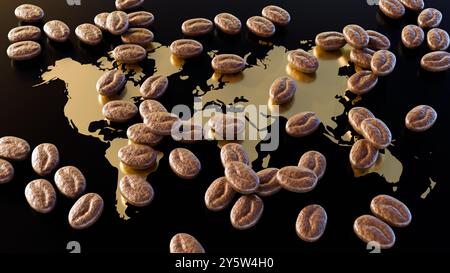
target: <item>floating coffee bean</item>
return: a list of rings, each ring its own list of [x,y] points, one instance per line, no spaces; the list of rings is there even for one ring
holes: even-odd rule
[[[227,34],[234,35],[239,33],[241,29],[242,25],[240,20],[235,16],[229,13],[221,13],[217,15],[216,15],[214,19],[214,22],[217,27],[222,31]]]
[[[361,95],[366,93],[373,89],[376,85],[378,81],[378,76],[373,73],[370,71],[360,71],[351,76],[348,80],[348,87],[349,91],[357,95]]]
[[[121,35],[121,39],[123,43],[130,44],[135,44],[143,46],[147,46],[153,41],[154,37],[153,33],[149,30],[144,28],[129,28],[126,32]]]
[[[118,151],[118,156],[122,163],[129,167],[133,169],[140,170],[144,170],[149,168],[155,164],[156,160],[156,151],[151,148],[151,147],[143,145],[134,144],[130,144],[123,147]]]
[[[99,44],[102,40],[102,31],[96,26],[92,24],[88,24],[86,23],[80,25],[75,29],[75,33],[78,38],[84,43],[90,45],[95,45]]]
[[[58,20],[53,20],[46,23],[43,28],[45,33],[50,40],[57,42],[64,42],[68,40],[70,34],[70,30],[68,26],[63,22]]]
[[[233,206],[231,210],[230,217],[231,223],[234,228],[241,230],[249,229],[250,228],[257,224],[262,215],[264,208],[264,204],[261,198],[256,195],[252,194],[253,195],[245,195],[240,197]]]
[[[419,27],[415,25],[408,25],[403,28],[401,36],[402,41],[405,46],[406,47],[412,49],[419,47],[423,42],[424,40],[424,31]]]
[[[137,11],[128,14],[129,27],[148,27],[152,25],[154,21],[154,16],[152,13],[144,11]]]
[[[246,21],[246,25],[249,31],[256,35],[257,36],[264,38],[268,38],[274,35],[276,30],[275,25],[269,20],[263,17],[259,16],[252,16]]]
[[[378,149],[373,146],[367,139],[361,139],[354,143],[351,149],[349,157],[351,164],[354,168],[364,170],[368,169],[373,166],[376,162],[379,154]]]
[[[434,28],[439,26],[442,20],[442,13],[438,10],[434,8],[429,8],[425,9],[419,14],[418,19],[418,25],[423,28]]]
[[[1,159],[0,160],[0,184],[4,184],[9,182],[13,179],[14,175],[14,169],[12,165],[12,164],[5,160]]]
[[[125,101],[115,100],[107,103],[103,106],[102,111],[103,114],[105,118],[113,122],[119,122],[121,123],[126,122],[130,120],[134,117],[135,117],[138,112],[138,109],[133,103]]]
[[[429,53],[428,53],[423,56],[421,60],[421,64],[422,68],[430,72],[441,72],[450,69],[450,53],[449,53],[445,51],[437,51]]]
[[[303,193],[308,192],[312,190],[316,187],[317,183],[317,177],[313,171],[302,167],[292,166],[288,166],[280,169],[277,174],[277,179],[282,188],[292,192]]]
[[[369,118],[362,121],[360,126],[361,126],[362,133],[365,139],[367,139],[375,148],[379,149],[383,149],[389,146],[391,142],[392,138],[391,132],[384,122],[376,118]]]
[[[20,41],[22,42],[17,42],[10,45],[7,49],[7,54],[10,59],[17,61],[22,61],[31,59],[37,57],[41,52],[41,47],[39,43],[32,41]]]
[[[374,215],[387,223],[392,226],[399,227],[405,227],[409,225],[411,221],[412,217],[410,211],[406,205],[400,201],[393,197],[386,195],[378,195],[371,200],[370,207],[371,210]]]
[[[155,134],[151,132],[151,131],[146,125],[142,123],[138,123],[131,126],[127,129],[127,135],[128,139],[137,144],[152,146],[156,146],[157,145],[162,141],[163,137]]]
[[[207,208],[212,211],[218,211],[222,210],[228,206],[231,202],[236,194],[236,193],[228,182],[225,177],[220,177],[213,181],[211,185],[208,188],[205,194],[205,203]]]
[[[301,112],[289,118],[286,124],[286,131],[290,136],[295,137],[302,137],[307,136],[313,133],[318,129],[321,122],[318,116],[313,112]]]
[[[269,91],[269,95],[271,99],[274,104],[283,104],[288,102],[291,101],[297,89],[297,85],[296,81],[288,77],[284,76],[276,79],[272,84]]]
[[[431,106],[425,105],[420,105],[415,107],[406,115],[405,122],[406,127],[410,130],[416,132],[421,132],[425,131],[429,129],[433,126],[437,119],[437,113]]]
[[[223,74],[233,74],[238,73],[245,69],[246,63],[246,61],[241,57],[237,55],[233,54],[219,54],[221,55],[217,55],[212,59],[211,64],[213,69],[217,72]]]
[[[319,63],[316,57],[301,49],[298,49],[296,50],[289,51],[287,58],[290,65],[297,70],[304,73],[315,73],[319,66]]]
[[[236,191],[242,194],[250,194],[256,191],[259,185],[259,179],[255,172],[248,165],[238,161],[233,161],[228,163],[225,167],[225,176],[232,187]]]
[[[423,0],[399,0],[405,7],[413,11],[419,11],[423,9],[425,5]]]
[[[134,9],[142,6],[144,2],[144,0],[116,0],[115,3],[117,10],[125,10]]]
[[[362,107],[354,107],[349,111],[348,116],[348,118],[349,122],[352,127],[357,133],[362,134],[362,131],[360,125],[362,121],[368,118],[375,118],[375,117],[371,111],[366,108]]]
[[[168,87],[169,82],[167,77],[159,75],[155,75],[146,79],[143,83],[140,88],[140,93],[144,99],[155,99],[159,98],[164,94]]]
[[[179,117],[173,114],[165,112],[152,112],[145,116],[144,123],[149,127],[150,131],[157,135],[166,136],[171,135],[172,130],[175,129],[176,126],[179,121]]]
[[[114,49],[112,53],[115,60],[122,63],[126,64],[130,64],[137,63],[145,59],[147,55],[146,51],[142,46],[134,44],[124,44],[118,46]]]
[[[193,236],[186,233],[179,233],[172,237],[172,238],[170,242],[170,253],[205,253],[203,246],[199,243],[197,239],[193,237]]]
[[[213,24],[210,20],[203,18],[195,18],[184,21],[181,28],[182,29],[182,33],[188,36],[194,36],[192,37],[204,35],[210,33],[213,29]]]
[[[391,52],[386,50],[378,50],[373,56],[370,65],[373,73],[378,76],[385,76],[391,74],[394,69],[396,65],[396,59],[395,55]]]
[[[144,177],[136,175],[125,175],[119,182],[119,189],[121,194],[128,203],[134,206],[139,207],[143,207],[149,205],[153,199],[154,195],[154,191],[152,187],[146,180]]]
[[[54,177],[55,182],[56,186],[61,193],[65,196],[72,199],[76,198],[82,194],[85,190],[86,186],[86,181],[85,177],[79,169],[73,166],[66,166],[57,170]]]
[[[310,242],[314,242],[320,239],[324,232],[327,224],[327,214],[325,210],[322,206],[318,205],[309,205],[301,210],[296,221],[296,230],[297,234],[303,241]]]
[[[450,38],[448,33],[444,30],[438,28],[434,28],[430,30],[429,30],[427,34],[427,42],[430,49],[434,51],[444,51],[449,48],[450,42]]]
[[[379,3],[379,7],[382,13],[388,17],[394,19],[398,19],[404,16],[405,12],[405,8],[401,2],[397,0],[380,0]]]
[[[121,11],[114,11],[109,14],[107,18],[106,23],[107,28],[111,34],[116,35],[120,35],[126,32],[129,26],[128,16],[125,12]]]
[[[170,49],[172,53],[172,54],[179,58],[183,59],[187,59],[191,58],[196,57],[202,53],[203,51],[203,47],[201,43],[195,40],[189,39],[180,39],[175,41],[170,45]]]
[[[371,62],[373,55],[375,52],[373,50],[366,48],[362,49],[352,49],[350,53],[350,60],[356,64],[354,65],[356,65],[364,69],[370,69],[371,67]]]
[[[368,30],[366,31],[369,36],[369,41],[368,48],[369,48],[376,51],[379,50],[387,50],[390,48],[391,44],[389,39],[384,35],[376,31],[370,30]]]
[[[53,187],[50,182],[44,179],[38,179],[32,181],[26,186],[25,191],[25,197],[31,208],[40,213],[49,213],[55,207],[56,201],[56,193]]]
[[[40,39],[41,35],[41,30],[37,27],[29,25],[25,26],[22,26],[16,27],[12,29],[8,32],[8,38],[11,43],[14,43],[22,41],[37,41]]]
[[[312,171],[316,174],[318,180],[320,180],[323,176],[325,172],[327,164],[325,156],[319,152],[315,151],[308,151],[302,155],[297,166],[306,168]]]
[[[101,196],[95,193],[89,193],[80,197],[75,203],[72,207],[69,212],[68,220],[71,227],[78,230],[87,228],[93,225],[100,217],[103,211],[104,206],[104,202]]]
[[[104,73],[99,79],[96,84],[96,88],[99,94],[103,96],[111,96],[116,94],[123,89],[126,83],[126,79],[124,74],[120,71],[115,69]]]
[[[12,161],[21,161],[26,159],[29,155],[31,150],[30,146],[27,141],[17,137],[11,136],[5,136],[0,138],[0,158]]]
[[[208,124],[214,132],[217,137],[227,140],[234,140],[244,132],[245,128],[245,121],[240,117],[236,116],[232,114],[227,114],[217,113],[209,119]]]
[[[198,175],[201,170],[201,164],[199,160],[192,152],[187,149],[183,148],[175,148],[169,155],[169,164],[174,173],[181,178],[186,179],[193,179]]]
[[[346,42],[344,35],[342,33],[334,31],[330,31],[328,32],[323,32],[319,34],[315,37],[315,44],[325,51],[332,51],[337,50],[345,46]]]
[[[35,147],[32,153],[31,160],[32,165],[33,169],[38,175],[42,176],[46,176],[52,172],[56,168],[59,163],[59,153],[57,148],[55,145],[48,143],[44,143]]]
[[[365,243],[374,242],[378,243],[381,249],[387,249],[392,247],[395,243],[396,238],[394,233],[392,229],[384,222],[373,216],[369,215],[364,215],[357,218],[354,223],[353,228],[356,235]]]
[[[267,168],[257,172],[257,175],[259,179],[260,183],[256,191],[256,194],[263,197],[270,196],[276,193],[281,190],[281,187],[277,179],[277,174],[279,169],[275,168]]]
[[[238,161],[248,165],[249,163],[249,158],[248,154],[243,146],[237,143],[229,143],[225,145],[221,148],[221,150],[220,155],[223,166],[225,166],[229,163],[234,161]]]
[[[272,5],[271,5],[264,7],[262,11],[262,16],[269,20],[275,24],[280,26],[284,26],[288,25],[291,20],[291,16],[290,15],[287,11],[280,7]]]
[[[107,24],[107,18],[109,14],[108,12],[104,12],[97,14],[94,18],[94,24],[103,31],[108,31]]]
[[[24,22],[29,23],[33,23],[41,21],[44,17],[44,13],[43,9],[38,6],[30,4],[22,4],[15,9],[14,13],[18,20]]]
[[[167,112],[167,110],[162,104],[155,100],[145,100],[140,104],[139,108],[139,112],[143,120],[145,120],[147,117],[148,119],[149,114],[155,112]]]
[[[345,27],[344,26],[343,33],[344,37],[348,44],[354,48],[361,49],[367,47],[367,46],[369,42],[369,36],[365,30],[361,27],[358,25],[352,24]]]

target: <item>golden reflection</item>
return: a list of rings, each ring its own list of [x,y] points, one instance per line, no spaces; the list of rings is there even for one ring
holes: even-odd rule
[[[217,72],[214,72],[211,78],[211,80],[216,82],[233,83],[237,83],[243,80],[244,78],[244,73],[240,72],[241,73],[231,74],[221,74]]]
[[[171,64],[176,67],[178,68],[182,68],[185,62],[185,60],[178,57],[172,54],[171,53],[170,60]]]

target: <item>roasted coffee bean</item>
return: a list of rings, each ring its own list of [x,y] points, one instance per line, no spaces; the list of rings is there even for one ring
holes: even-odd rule
[[[57,170],[54,177],[55,182],[56,186],[61,193],[65,196],[73,199],[78,197],[85,191],[86,185],[86,181],[85,177],[79,169],[73,166],[66,166]]]
[[[70,30],[68,26],[63,22],[58,20],[53,20],[46,23],[45,24],[43,28],[45,33],[50,40],[57,42],[64,42],[68,40],[70,34]]]
[[[351,164],[354,168],[364,170],[368,169],[373,166],[376,162],[379,154],[378,149],[373,146],[367,139],[361,139],[354,143],[350,151],[349,159]]]
[[[32,166],[34,170],[38,175],[42,176],[46,176],[56,169],[56,168],[59,163],[59,152],[56,146],[52,144],[48,143],[44,143],[35,147],[32,153],[31,160]]]
[[[334,31],[330,31],[328,32],[323,32],[319,34],[315,37],[315,44],[325,51],[332,51],[337,50],[345,46],[346,42],[344,35],[342,33]]]
[[[198,240],[191,235],[186,233],[179,233],[172,237],[172,238],[170,242],[170,253],[205,253],[205,251],[203,247],[198,241]]]
[[[133,103],[125,101],[118,100],[114,100],[107,103],[103,106],[102,111],[103,114],[105,118],[113,122],[119,122],[121,123],[126,122],[130,120],[134,117],[135,117],[138,112],[138,109]]]
[[[252,16],[246,21],[246,25],[249,31],[256,35],[257,36],[264,38],[268,38],[274,35],[276,30],[275,25],[269,20],[263,17],[259,16]]]
[[[220,177],[213,181],[211,185],[208,188],[205,194],[204,200],[207,208],[212,211],[218,211],[222,210],[228,206],[231,202],[236,194],[236,193],[228,182],[225,177]]]
[[[315,73],[319,66],[319,63],[316,57],[305,51],[301,49],[296,49],[298,50],[293,50],[288,52],[288,54],[287,58],[290,65],[295,69],[301,72],[306,73]]]
[[[26,186],[25,191],[25,197],[31,208],[40,213],[49,213],[55,207],[56,201],[56,194],[55,190],[50,182],[44,179],[37,179],[32,181]]]
[[[195,40],[189,39],[180,39],[175,41],[170,45],[170,49],[172,53],[172,54],[179,58],[183,59],[187,59],[199,56],[203,51],[203,47],[201,43]]]
[[[242,25],[240,20],[235,16],[229,13],[221,13],[217,15],[216,15],[214,19],[214,22],[217,27],[218,28],[222,31],[227,34],[234,35],[239,33],[241,29]]]
[[[418,47],[423,44],[425,34],[423,30],[419,27],[415,25],[408,25],[403,28],[401,35],[401,38],[403,43],[405,47],[412,49],[414,49]]]
[[[144,2],[144,0],[116,0],[115,3],[117,10],[126,10],[135,9],[142,6]]]
[[[443,51],[447,50],[450,44],[450,38],[448,33],[444,30],[438,28],[434,28],[430,30],[429,30],[427,34],[427,42],[430,49],[434,51]]]
[[[113,11],[108,15],[106,23],[107,28],[111,34],[118,35],[120,35],[126,32],[129,26],[128,16],[125,12],[121,11]]]
[[[210,33],[213,29],[213,24],[209,19],[203,18],[195,18],[184,21],[181,28],[183,34],[194,37],[204,35]]]
[[[123,147],[118,151],[118,156],[122,163],[129,167],[133,169],[140,170],[144,170],[149,168],[155,164],[156,160],[156,151],[150,147],[145,145],[131,144]]]
[[[303,167],[293,166],[288,166],[280,169],[277,174],[277,179],[282,188],[292,192],[303,193],[308,192],[312,190],[316,187],[317,183],[317,177],[315,173],[311,170]]]
[[[442,20],[442,13],[438,10],[434,8],[429,8],[425,9],[419,14],[418,19],[418,25],[423,28],[434,28],[439,26]]]
[[[121,63],[128,64],[138,63],[139,62],[145,59],[147,55],[146,51],[142,46],[135,44],[124,44],[116,47],[115,48],[112,53],[115,60]]]
[[[241,57],[237,55],[233,54],[219,54],[221,55],[217,55],[212,59],[211,64],[213,69],[217,72],[221,74],[231,74],[238,73],[245,69],[246,65],[246,61]]]
[[[318,116],[313,112],[301,112],[289,118],[286,124],[286,131],[290,136],[295,137],[302,137],[307,136],[313,133],[318,129],[321,122]]]
[[[154,21],[155,18],[153,14],[149,12],[143,11],[137,11],[128,14],[129,27],[148,27],[152,25]]]
[[[140,88],[140,93],[144,99],[156,99],[161,97],[166,91],[168,87],[169,82],[167,76],[155,75],[146,79],[142,84]]]
[[[201,125],[195,124],[193,122],[189,121],[181,121],[177,123],[176,130],[172,130],[171,136],[175,141],[179,141],[183,143],[192,144],[203,139],[203,129]]]
[[[153,199],[154,195],[154,191],[152,186],[148,183],[144,177],[136,175],[125,175],[119,182],[119,188],[121,194],[128,203],[134,206],[139,207],[143,207],[149,205]]]
[[[245,128],[245,121],[243,118],[236,116],[232,114],[227,114],[217,113],[209,119],[208,124],[217,137],[227,140],[234,140],[244,132]]]
[[[379,7],[382,13],[388,17],[394,19],[398,19],[404,16],[405,12],[405,8],[401,2],[397,0],[380,0],[379,3]]]
[[[423,9],[425,5],[423,0],[399,0],[405,7],[413,11],[419,11]]]
[[[155,100],[145,100],[140,104],[139,108],[139,112],[143,120],[145,120],[147,117],[148,119],[149,114],[155,112],[167,112],[167,110],[162,104]]]
[[[101,196],[95,193],[89,193],[80,197],[75,203],[72,207],[69,212],[68,219],[70,224],[72,228],[77,229],[84,229],[89,227],[93,225],[100,217],[103,211],[104,206],[104,202]]]
[[[308,151],[302,155],[297,166],[306,168],[312,171],[316,174],[318,180],[320,180],[323,176],[325,172],[327,164],[325,156],[319,152],[315,151]]]
[[[437,51],[429,53],[428,53],[423,56],[421,60],[421,64],[422,68],[430,72],[441,72],[450,69],[450,53],[449,53],[445,51]]]
[[[362,107],[354,107],[349,111],[348,116],[349,123],[352,127],[357,133],[362,134],[362,131],[360,126],[362,121],[368,118],[375,118],[375,117],[371,111],[366,108]]]
[[[1,159],[0,160],[0,184],[4,184],[9,182],[13,179],[14,175],[14,169],[12,165],[12,164],[5,160]]]
[[[259,179],[255,172],[248,165],[238,161],[233,161],[228,163],[225,167],[225,176],[232,187],[236,191],[242,194],[250,194],[256,191],[259,185]]]
[[[144,28],[129,28],[126,32],[121,35],[121,39],[123,43],[130,44],[135,44],[143,46],[147,46],[152,42],[154,38],[154,34],[149,30]]]
[[[405,227],[409,225],[411,221],[412,217],[410,211],[406,205],[397,199],[393,197],[386,195],[378,195],[372,199],[370,204],[370,208],[373,214],[380,219],[392,226],[399,227]]]
[[[320,239],[324,232],[327,224],[327,214],[325,210],[322,206],[313,204],[315,205],[309,205],[301,210],[296,221],[296,232],[299,237],[304,241],[309,242],[314,242]]]
[[[257,175],[259,179],[260,183],[256,191],[256,194],[263,197],[270,196],[276,193],[281,190],[281,187],[277,179],[277,174],[279,169],[275,168],[267,168],[257,172]]]
[[[253,195],[245,195],[240,197],[233,206],[231,210],[230,217],[231,223],[234,228],[241,230],[249,229],[250,228],[257,224],[262,215],[264,208],[264,204],[262,199],[256,195],[252,194]]]
[[[276,79],[272,84],[270,88],[269,93],[270,98],[274,104],[283,104],[288,102],[291,101],[297,89],[297,85],[296,81],[288,77],[284,76]]]
[[[7,54],[10,59],[17,61],[22,61],[31,59],[37,57],[41,52],[41,47],[39,43],[32,41],[20,41],[22,42],[17,42],[10,45],[7,49]]]
[[[103,31],[109,31],[107,27],[107,18],[109,14],[108,12],[104,12],[97,14],[94,18],[94,24]]]
[[[357,95],[361,95],[366,93],[372,90],[376,85],[378,81],[378,76],[373,73],[371,72],[373,71],[360,71],[351,76],[348,80],[348,87],[349,91]]]
[[[369,48],[376,51],[379,50],[387,50],[390,48],[391,44],[389,39],[384,35],[376,31],[370,30],[368,30],[366,31],[369,36],[369,41],[368,48]]]
[[[78,38],[84,43],[90,45],[97,45],[101,42],[103,37],[101,29],[96,26],[92,24],[85,23],[80,25],[75,29],[75,33]]]
[[[373,216],[369,215],[364,215],[357,218],[354,223],[353,228],[355,233],[362,241],[366,243],[373,242],[377,242],[381,249],[387,249],[392,247],[395,243],[396,238],[394,233],[392,229],[384,222]]]
[[[344,26],[343,33],[344,37],[348,44],[354,48],[359,49],[366,48],[369,42],[369,36],[367,32],[360,26],[358,25],[352,24],[345,27]]]
[[[17,137],[11,136],[5,136],[0,138],[0,158],[2,158],[11,161],[21,161],[26,159],[29,155],[31,150],[30,146],[27,141]]]
[[[22,26],[16,27],[12,29],[8,32],[8,38],[11,43],[14,43],[22,41],[37,41],[40,39],[41,35],[41,30],[37,27],[29,25],[25,25],[27,26]]]
[[[391,132],[384,122],[376,118],[369,118],[362,121],[360,126],[361,126],[362,133],[365,139],[367,139],[375,148],[379,149],[383,149],[389,146],[391,142],[392,138]]]
[[[137,144],[152,146],[156,146],[157,145],[162,141],[163,137],[155,134],[151,132],[151,131],[145,124],[141,123],[138,123],[131,126],[127,129],[127,135],[128,139]]]
[[[179,117],[173,114],[166,112],[152,112],[145,116],[144,123],[149,127],[150,131],[157,135],[166,136],[171,135],[172,130],[176,128],[178,121],[179,123]]]
[[[238,161],[248,165],[249,163],[249,158],[248,154],[245,149],[241,144],[235,143],[229,143],[225,145],[221,148],[221,150],[220,155],[223,166],[225,166],[229,163],[234,161]]]
[[[271,5],[264,7],[262,11],[262,16],[269,20],[275,24],[280,26],[284,26],[288,25],[291,20],[291,16],[290,15],[287,11],[280,7],[272,5]]]
[[[116,94],[120,92],[124,87],[126,83],[126,79],[124,73],[119,70],[115,69],[104,73],[99,79],[96,84],[96,88],[99,94],[103,96],[111,96]]]
[[[415,107],[406,115],[405,122],[406,127],[410,130],[416,132],[421,132],[425,131],[429,129],[433,126],[437,119],[437,113],[431,106],[425,105],[420,105]]]
[[[201,170],[201,164],[198,158],[192,152],[187,149],[183,148],[175,148],[169,155],[169,164],[174,173],[181,178],[186,179],[193,179],[198,175]]]
[[[396,59],[395,55],[391,52],[387,50],[378,50],[373,56],[370,64],[373,74],[374,74],[378,76],[385,76],[391,74],[394,69],[396,65]]]
[[[29,23],[33,23],[41,21],[44,17],[44,13],[43,9],[38,6],[30,4],[22,4],[16,8],[14,12],[16,17],[20,21]]]
[[[373,55],[375,52],[373,50],[366,48],[362,49],[352,49],[350,53],[350,60],[356,64],[354,65],[356,65],[364,69],[370,69],[371,67],[371,62]]]

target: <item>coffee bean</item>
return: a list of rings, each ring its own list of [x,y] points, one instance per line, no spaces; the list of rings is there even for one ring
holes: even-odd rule
[[[24,22],[29,23],[33,23],[41,21],[44,17],[44,13],[43,9],[38,6],[30,4],[22,4],[15,9],[14,13],[18,20]]]
[[[397,0],[380,0],[379,3],[379,7],[382,13],[388,17],[394,19],[398,19],[404,16],[405,12],[405,8],[401,2]]]
[[[286,131],[290,136],[295,137],[302,137],[310,135],[316,131],[319,127],[320,123],[321,123],[319,117],[313,112],[302,112],[295,115],[291,116],[288,120],[286,124]]]
[[[438,28],[434,28],[430,30],[429,30],[427,34],[427,41],[429,48],[433,51],[443,51],[447,50],[450,44],[450,38],[448,33],[444,30]]]
[[[376,85],[378,81],[378,76],[373,73],[370,71],[360,71],[351,76],[348,80],[348,87],[349,91],[357,95],[361,95],[366,93],[372,90]]]
[[[264,38],[268,38],[274,35],[276,30],[275,25],[269,20],[263,17],[259,16],[252,16],[246,21],[246,25],[249,31],[256,35],[257,36]]]
[[[177,124],[179,121],[179,117],[173,114],[165,112],[152,112],[145,116],[144,123],[149,127],[150,131],[157,135],[166,136],[171,135],[172,130],[176,129],[179,125]]]
[[[288,52],[288,54],[287,58],[290,65],[297,70],[304,73],[315,73],[319,66],[319,63],[316,57],[301,49],[296,49],[298,50],[293,50]]]
[[[0,158],[11,161],[22,161],[26,159],[29,155],[31,150],[30,146],[27,141],[17,137],[11,136],[5,136],[0,138]]]
[[[203,129],[201,125],[194,124],[193,122],[189,121],[181,121],[177,123],[176,130],[172,130],[171,136],[175,141],[179,141],[183,143],[190,144],[196,143],[197,141],[201,141],[203,138]]]
[[[86,186],[86,181],[85,177],[79,169],[73,166],[66,166],[57,170],[54,177],[55,182],[56,186],[61,193],[65,196],[72,199],[79,197],[85,190]]]
[[[313,204],[315,205],[309,205],[301,210],[296,221],[296,232],[299,237],[304,241],[309,242],[314,242],[320,239],[325,231],[327,223],[327,214],[325,210],[322,206]]]
[[[396,238],[394,233],[392,229],[384,222],[373,216],[369,215],[364,215],[357,218],[354,223],[353,228],[355,233],[363,242],[367,243],[372,242],[376,242],[379,244],[381,249],[387,249],[392,247],[395,243]]]
[[[367,47],[367,46],[369,42],[369,36],[365,30],[360,26],[358,25],[352,24],[344,27],[343,32],[344,37],[348,44],[354,48],[361,49]]]
[[[149,12],[143,11],[137,11],[128,14],[129,26],[130,27],[148,27],[152,25],[154,21],[155,18],[153,14]]]
[[[275,24],[280,26],[284,26],[288,25],[291,20],[291,16],[290,15],[287,11],[280,7],[272,5],[271,5],[264,7],[262,11],[262,16],[269,20]]]
[[[323,32],[318,34],[315,38],[315,44],[325,51],[334,51],[339,49],[346,45],[346,41],[344,36],[342,33],[334,31],[329,31],[327,32]]]
[[[56,202],[56,193],[51,183],[44,179],[36,179],[27,184],[25,191],[25,197],[31,208],[40,213],[48,213],[54,209]]]
[[[146,51],[142,46],[135,44],[124,44],[116,47],[115,48],[112,53],[115,60],[118,62],[126,64],[132,64],[137,63],[145,59],[147,55]]]
[[[117,10],[124,10],[135,9],[142,6],[144,2],[144,0],[116,0],[115,3]]]
[[[261,198],[256,195],[252,194],[253,195],[245,195],[240,197],[233,206],[231,210],[230,217],[231,223],[233,227],[239,230],[243,230],[248,229],[252,227],[257,224],[262,215],[264,208],[264,204]]]
[[[354,168],[364,170],[368,169],[373,166],[376,162],[379,154],[378,149],[373,146],[367,139],[361,139],[354,143],[350,151],[349,159],[351,164]]]
[[[104,202],[101,196],[95,193],[89,193],[80,197],[75,203],[70,210],[68,217],[69,223],[71,227],[78,230],[87,228],[93,225],[100,217],[103,211],[104,206]]]
[[[126,32],[121,35],[121,39],[123,43],[130,44],[135,44],[140,45],[144,47],[149,45],[153,40],[154,39],[154,35],[150,30],[143,28],[129,28]]]
[[[371,67],[371,62],[373,55],[375,52],[373,50],[366,48],[362,49],[352,49],[350,53],[350,60],[356,64],[354,65],[356,65],[364,69],[370,69]]]
[[[183,59],[187,59],[199,56],[203,51],[203,47],[201,43],[195,40],[189,39],[180,39],[175,41],[170,45],[170,49],[173,55],[177,56],[179,58]]]
[[[12,164],[5,160],[1,159],[0,160],[0,184],[4,184],[9,182],[13,179],[14,175],[14,169],[12,165]]]
[[[44,143],[35,147],[32,153],[31,160],[32,166],[34,170],[38,175],[42,176],[46,176],[52,172],[56,168],[59,163],[59,153],[57,148],[55,145],[48,143]]]
[[[412,217],[410,211],[406,205],[397,199],[393,197],[386,195],[378,195],[372,199],[370,206],[372,213],[377,217],[392,226],[399,227],[405,227],[409,225],[411,221]]]
[[[103,114],[105,118],[113,122],[117,122],[121,123],[126,122],[130,120],[135,117],[138,112],[138,109],[133,103],[125,101],[118,100],[114,100],[107,103],[103,106],[102,111]]]
[[[167,110],[162,104],[155,100],[145,100],[140,104],[139,108],[139,112],[143,120],[147,119],[150,113],[157,112],[167,112]]]
[[[265,197],[273,195],[281,190],[281,187],[277,179],[277,174],[279,169],[275,168],[267,168],[257,172],[257,175],[259,179],[260,183],[256,191],[256,195],[257,194],[260,196]]]
[[[22,42],[17,42],[10,45],[7,49],[7,54],[10,59],[17,61],[22,61],[31,59],[37,57],[41,52],[41,47],[39,43],[32,41],[20,41]]]
[[[172,237],[172,238],[170,242],[170,253],[205,253],[205,251],[203,247],[198,241],[198,240],[191,235],[186,233],[179,233]]]
[[[228,143],[221,148],[220,157],[221,157],[221,161],[224,167],[229,163],[234,161],[238,161],[248,165],[249,163],[249,158],[248,154],[245,149],[241,144],[235,143]]]
[[[166,91],[168,87],[169,82],[167,77],[159,75],[155,75],[146,79],[142,84],[140,88],[140,93],[144,99],[156,99],[161,97]]]
[[[154,195],[154,191],[152,187],[146,180],[144,177],[136,175],[125,175],[119,182],[119,189],[121,194],[128,203],[134,206],[139,207],[143,207],[149,205],[153,199]]]
[[[259,185],[259,179],[255,172],[247,165],[241,162],[237,161],[233,161],[228,163],[225,167],[225,176],[232,187],[236,191],[242,194],[250,194],[255,192]]]
[[[429,129],[433,126],[437,119],[437,113],[431,106],[425,105],[420,105],[415,107],[406,115],[405,122],[406,127],[410,130],[416,132],[421,132],[425,131]]]
[[[195,18],[184,21],[181,28],[183,34],[194,37],[204,35],[210,33],[213,29],[213,24],[209,19],[203,18]]]
[[[133,169],[139,170],[143,170],[147,169],[151,167],[155,164],[156,160],[156,151],[148,146],[136,144],[130,144],[123,147],[118,151],[118,156],[122,163],[129,167]]]
[[[423,30],[419,27],[415,25],[408,25],[403,28],[401,35],[401,38],[403,43],[405,47],[412,49],[414,49],[418,47],[423,44],[425,34]]]
[[[37,27],[29,25],[25,25],[27,26],[22,26],[16,27],[12,29],[8,32],[8,38],[11,43],[14,43],[22,41],[37,41],[40,39],[41,35],[41,30]]]
[[[97,45],[102,42],[102,38],[103,38],[101,29],[96,26],[92,24],[85,23],[80,25],[75,29],[75,33],[78,38],[84,43],[90,45]]]
[[[439,26],[442,20],[442,13],[438,10],[434,8],[429,8],[425,9],[419,14],[418,19],[418,25],[423,28],[434,28]]]
[[[193,179],[198,175],[201,170],[201,164],[199,160],[192,152],[187,149],[183,148],[175,148],[169,155],[169,165],[176,175],[183,179]]]
[[[217,27],[222,31],[227,34],[234,35],[239,33],[241,29],[242,25],[240,20],[235,16],[229,13],[221,13],[217,15],[216,15],[214,19],[214,22]]]
[[[384,35],[376,31],[372,30],[368,30],[366,31],[369,37],[369,41],[368,48],[369,48],[376,51],[379,50],[387,50],[390,48],[391,44],[389,39]]]
[[[227,140],[235,140],[244,132],[245,128],[245,121],[240,117],[238,117],[232,114],[227,114],[217,113],[209,119],[208,124],[211,128],[215,135],[219,138]]]
[[[94,24],[103,31],[109,31],[107,27],[107,18],[109,14],[108,12],[104,12],[97,14],[94,18]]]
[[[236,194],[236,193],[228,182],[225,177],[220,177],[213,181],[211,185],[208,188],[205,194],[204,200],[207,208],[212,211],[218,211],[222,210],[228,206],[231,202]]]
[[[309,151],[305,153],[304,153],[301,157],[298,164],[298,167],[303,167],[308,169],[312,171],[316,174],[318,180],[320,180],[323,176],[325,172],[327,164],[325,156],[319,152],[315,151]]]
[[[115,69],[104,73],[99,79],[96,84],[96,88],[99,94],[103,96],[112,96],[120,92],[124,87],[126,83],[126,79],[124,73],[119,70]]]
[[[423,0],[399,0],[405,7],[413,11],[419,11],[423,9],[425,5]]]
[[[163,137],[155,134],[151,132],[151,131],[145,124],[141,123],[138,123],[131,126],[127,129],[127,135],[128,139],[137,144],[152,146],[156,146],[157,145],[162,141]]]
[[[120,35],[126,32],[129,26],[128,16],[125,12],[121,11],[112,11],[108,16],[106,22],[107,29],[108,29],[110,33],[116,35]]]
[[[396,65],[396,59],[395,55],[391,52],[387,50],[378,50],[373,56],[370,64],[373,74],[374,74],[378,76],[385,76],[391,74],[394,69]]]
[[[384,122],[376,118],[369,118],[362,121],[360,126],[364,137],[377,149],[383,149],[389,146],[391,142],[392,138],[391,132]]]
[[[353,107],[348,113],[348,117],[349,123],[352,127],[357,133],[362,134],[362,131],[360,126],[362,121],[368,118],[375,118],[375,117],[371,111],[366,108],[362,107]]]
[[[441,72],[450,69],[450,53],[449,53],[445,51],[434,51],[436,52],[431,52],[424,55],[421,60],[421,64],[422,68],[430,72]]]
[[[292,192],[303,193],[308,192],[312,190],[316,187],[317,183],[317,177],[315,173],[311,170],[303,167],[292,166],[288,166],[280,169],[277,174],[277,179],[282,188]]]
[[[297,85],[296,81],[288,77],[284,76],[276,79],[272,84],[270,88],[269,93],[270,98],[274,104],[283,104],[288,102],[291,101],[297,89]]]
[[[233,54],[219,54],[221,55],[217,55],[212,59],[211,64],[213,69],[217,72],[223,74],[231,74],[238,73],[245,69],[246,65],[246,61],[241,57],[237,55]]]
[[[70,34],[70,30],[68,26],[63,22],[58,20],[51,20],[53,21],[48,21],[44,26],[43,28],[45,33],[50,40],[57,42],[64,42],[68,40]]]

